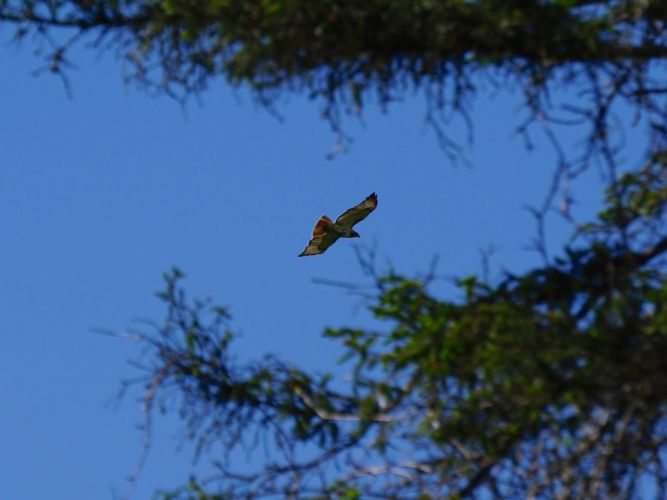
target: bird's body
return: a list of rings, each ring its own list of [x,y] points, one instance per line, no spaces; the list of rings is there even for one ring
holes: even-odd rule
[[[327,215],[323,215],[317,222],[313,230],[311,239],[304,250],[299,256],[316,255],[322,253],[339,238],[350,238],[359,237],[359,234],[353,230],[353,226],[357,223],[362,220],[376,208],[377,204],[377,195],[374,192],[363,201],[354,207],[350,208],[333,221]]]
[[[359,237],[359,234],[357,233],[350,227],[343,226],[339,224],[334,223],[329,226],[329,230],[333,231],[338,237],[350,238]]]

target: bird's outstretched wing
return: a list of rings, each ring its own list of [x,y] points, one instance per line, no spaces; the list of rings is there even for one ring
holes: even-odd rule
[[[359,204],[347,210],[336,219],[335,223],[342,226],[351,227],[365,218],[377,207],[377,195],[373,192]]]
[[[324,214],[317,222],[313,230],[311,239],[299,256],[304,256],[321,254],[339,238],[337,234],[329,228],[334,223]]]

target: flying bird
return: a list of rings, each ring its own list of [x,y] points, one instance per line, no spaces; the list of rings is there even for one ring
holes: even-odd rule
[[[312,236],[305,248],[299,256],[304,256],[321,254],[337,240],[342,237],[347,238],[359,237],[359,234],[352,229],[353,226],[368,216],[377,207],[377,197],[376,193],[372,193],[360,203],[342,213],[334,222],[326,215],[321,216],[317,222],[312,232]]]

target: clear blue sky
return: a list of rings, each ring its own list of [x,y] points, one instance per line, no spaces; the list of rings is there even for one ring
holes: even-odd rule
[[[350,152],[331,161],[324,158],[336,140],[318,114],[318,105],[293,95],[279,106],[286,119],[282,124],[254,104],[244,91],[233,92],[219,81],[185,112],[169,98],[152,98],[121,82],[121,66],[108,55],[98,60],[90,53],[74,55],[77,68],[70,73],[74,99],[68,99],[58,78],[30,75],[39,64],[28,46],[19,51],[3,46],[0,58],[0,304],[2,339],[0,354],[0,498],[13,500],[46,498],[103,499],[125,490],[125,479],[141,452],[141,437],[135,426],[142,420],[134,392],[115,410],[108,404],[123,380],[138,374],[126,361],[139,355],[137,345],[91,332],[97,328],[121,330],[140,318],[160,320],[164,310],[152,294],[162,286],[161,274],[175,264],[185,271],[190,295],[210,296],[231,309],[241,360],[271,351],[311,369],[325,369],[335,364],[336,348],[320,336],[324,326],[365,325],[370,321],[356,299],[339,289],[313,283],[313,277],[363,282],[350,241],[341,241],[320,257],[298,258],[316,219],[324,213],[334,216],[374,191],[379,195],[379,209],[357,227],[362,236],[357,244],[376,245],[379,256],[407,274],[425,270],[434,255],[439,255],[439,276],[459,276],[480,271],[479,249],[492,244],[500,249],[492,261],[496,274],[504,268],[520,271],[540,262],[526,247],[535,233],[533,221],[522,206],[541,202],[553,170],[553,159],[544,148],[528,153],[511,129],[517,122],[517,100],[501,92],[496,98],[480,97],[474,109],[475,143],[468,151],[473,167],[451,165],[423,120],[424,104],[419,96],[391,108],[387,115],[370,108],[363,123],[348,121],[348,130],[354,138]],[[179,450],[178,422],[171,416],[157,421],[154,445],[133,498],[147,498],[156,488],[180,485],[187,480],[192,456]],[[584,220],[594,211],[599,199],[599,175],[592,171],[576,185],[575,215]],[[562,242],[569,230],[555,218],[549,225],[550,242]],[[453,121],[450,130],[461,137],[461,121]]]

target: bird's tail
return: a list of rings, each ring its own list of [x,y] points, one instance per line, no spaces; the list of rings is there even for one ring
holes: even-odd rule
[[[325,233],[333,223],[328,217],[327,215],[323,215],[317,222],[313,230],[312,235],[314,237],[319,236]]]

